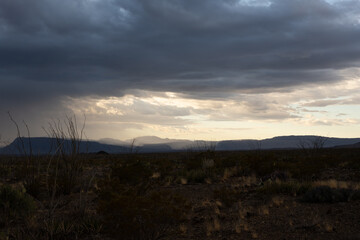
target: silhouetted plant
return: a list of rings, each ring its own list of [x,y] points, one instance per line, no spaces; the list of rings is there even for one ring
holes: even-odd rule
[[[140,152],[141,148],[141,147],[136,145],[136,138],[132,139],[132,140],[129,146],[129,152],[130,156],[132,154],[138,154]]]
[[[203,169],[191,169],[193,170],[188,170],[182,173],[181,176],[185,179],[186,179],[188,183],[203,183],[206,178],[211,177],[210,172],[207,171]]]
[[[26,129],[27,134],[26,138],[21,135],[20,127],[8,111],[8,115],[12,123],[15,125],[17,133],[17,137],[15,141],[17,150],[20,155],[25,159],[23,163],[24,163],[22,167],[19,172],[19,177],[24,180],[24,186],[27,192],[34,197],[38,197],[41,191],[41,187],[40,162],[40,157],[33,154],[30,131],[29,127],[25,121],[22,121]]]
[[[298,146],[307,156],[311,156],[315,154],[315,155],[319,153],[325,146],[326,143],[328,139],[325,137],[319,136],[315,136],[314,138],[306,140],[307,141],[301,140],[299,141]]]
[[[197,140],[199,141],[195,141],[193,146],[192,149],[197,152],[204,152],[211,153],[215,151],[216,149],[216,145],[217,143],[213,141],[201,141]]]
[[[8,185],[0,186],[0,225],[6,226],[17,220],[22,220],[30,216],[33,212],[35,208],[35,203],[32,198],[23,191],[18,190]]]
[[[48,129],[44,129],[47,134],[50,138],[55,139],[54,154],[57,155],[55,167],[56,177],[58,179],[57,183],[59,187],[59,191],[64,194],[70,194],[74,188],[78,185],[81,174],[83,163],[81,153],[81,147],[85,144],[83,140],[84,135],[84,131],[86,119],[85,118],[81,128],[78,127],[76,116],[70,117],[66,115],[66,119],[62,122],[60,120],[49,123]],[[50,169],[51,164],[54,164],[50,160],[48,169]]]

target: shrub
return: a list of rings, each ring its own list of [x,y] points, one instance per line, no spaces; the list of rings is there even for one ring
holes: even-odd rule
[[[184,160],[184,164],[186,169],[188,170],[201,169],[202,167],[202,161],[203,159],[194,155],[194,156],[195,157]]]
[[[214,169],[192,169],[190,170],[185,170],[181,171],[178,175],[178,180],[182,178],[187,180],[186,181],[189,183],[202,183],[206,182],[206,179],[209,179],[214,180],[216,176],[215,177]]]
[[[203,183],[204,181],[207,177],[207,172],[201,169],[197,169],[199,170],[191,170],[187,172],[185,178],[189,181],[187,182],[194,183]]]
[[[257,152],[249,152],[247,158],[242,160],[241,159],[240,165],[244,170],[245,168],[248,172],[252,172],[255,173],[259,176],[263,176],[271,173],[277,170],[279,170],[277,164],[276,166],[277,159],[275,155],[273,153],[269,152],[261,152],[261,154],[257,154]]]
[[[73,218],[69,216],[64,216],[62,215],[55,218],[38,218],[34,221],[28,222],[24,224],[15,226],[10,229],[7,229],[7,233],[2,236],[0,231],[0,239],[11,239],[34,240],[34,239],[41,240],[46,240],[50,239],[55,240],[78,239],[101,239],[97,238],[102,228],[101,221],[93,216],[88,216],[80,218]]]
[[[257,190],[258,193],[271,194],[283,194],[296,195],[300,195],[306,193],[311,186],[311,184],[306,182],[305,183],[301,183],[293,181],[291,182],[265,182],[265,184],[258,189]]]
[[[305,194],[302,199],[303,202],[316,203],[329,203],[344,202],[348,201],[351,191],[347,189],[337,189],[331,188],[327,186],[319,186],[308,190]]]
[[[172,225],[178,224],[185,219],[186,213],[188,210],[188,206],[184,198],[170,191],[153,191],[143,195],[139,195],[134,191],[130,190],[122,193],[110,192],[103,192],[100,196],[98,211],[104,217],[104,230],[117,239],[160,239],[166,236]]]
[[[35,208],[35,203],[31,197],[24,192],[15,189],[8,185],[0,186],[0,225],[7,225],[14,221],[28,217],[29,217]]]
[[[147,182],[150,177],[151,177],[153,173],[148,163],[144,161],[136,160],[132,161],[128,161],[124,163],[120,164],[117,165],[112,168],[112,178],[117,180],[118,181],[123,184],[135,185],[145,182],[143,181]]]
[[[43,223],[37,231],[39,235],[38,238],[42,237],[44,239],[78,239],[84,236],[90,236],[98,234],[101,230],[102,226],[98,220],[92,217],[85,217],[83,218],[78,218],[68,219],[64,218],[52,219]]]
[[[234,177],[238,177],[244,175],[244,174],[243,170],[239,167],[233,167],[229,168],[225,168],[223,171],[223,180],[230,179],[228,178]]]
[[[221,169],[227,168],[231,168],[237,166],[238,166],[240,161],[238,157],[236,156],[237,157],[220,158],[216,158],[215,161],[215,166],[219,167],[217,168],[223,168]]]

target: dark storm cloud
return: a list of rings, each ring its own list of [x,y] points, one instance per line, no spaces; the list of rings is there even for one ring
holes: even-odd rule
[[[28,103],[53,99],[60,99],[65,96],[120,96],[129,89],[137,89],[179,92],[202,98],[217,96],[219,91],[223,92],[223,97],[235,90],[242,90],[263,92],[269,89],[312,83],[330,82],[340,80],[337,70],[359,66],[360,54],[360,28],[359,21],[360,3],[356,1],[344,1],[332,5],[322,0],[272,0],[269,6],[243,5],[234,0],[208,0],[204,1],[182,0],[171,1],[163,0],[65,0],[61,1],[39,0],[1,0],[0,8],[0,106],[4,107],[24,101]]]

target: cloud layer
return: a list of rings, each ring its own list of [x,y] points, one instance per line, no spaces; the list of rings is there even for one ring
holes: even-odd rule
[[[318,86],[332,84],[358,77],[358,73],[354,70],[360,66],[360,2],[355,0],[332,1],[316,0],[251,0],[206,0],[202,1],[180,0],[171,1],[163,0],[65,0],[61,1],[39,0],[1,0],[0,5],[0,108],[2,112],[9,110],[23,113],[24,117],[40,118],[44,115],[69,109],[64,103],[65,99],[123,97],[137,89],[142,94],[149,92],[169,92],[180,94],[182,98],[205,100],[231,100],[233,105],[242,104],[241,115],[246,111],[252,117],[273,119],[296,118],[296,114],[291,113],[280,103],[268,102],[265,107],[270,109],[267,114],[256,94],[261,94],[291,91],[310,85]],[[193,110],[178,108],[170,110],[160,108],[159,112],[166,111],[170,119],[175,113],[188,114]],[[333,104],[338,100],[315,100],[307,102],[307,106],[322,106]],[[236,110],[230,115],[220,113],[209,115],[209,119],[226,118],[237,118]],[[150,114],[144,111],[150,107],[139,103],[135,105],[144,108],[139,110],[142,117]],[[250,100],[234,99],[241,94],[253,94]],[[257,110],[259,114],[250,114]],[[39,116],[33,117],[35,111]]]

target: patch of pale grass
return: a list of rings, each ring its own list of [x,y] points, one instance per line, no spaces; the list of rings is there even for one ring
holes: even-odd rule
[[[216,216],[212,221],[207,221],[205,225],[206,227],[206,234],[207,236],[211,236],[212,233],[216,231],[220,231],[221,229],[221,225],[219,220]]]
[[[205,169],[213,168],[215,165],[215,163],[213,159],[203,159],[202,162],[202,168]]]
[[[261,206],[258,211],[260,215],[269,215],[269,210],[268,206],[264,206],[266,205],[262,206]]]
[[[221,230],[221,226],[220,222],[218,218],[214,218],[214,230],[216,231],[220,231]]]
[[[238,209],[238,214],[240,218],[241,219],[245,219],[247,212],[245,208],[246,207],[243,207],[241,202],[238,202],[238,207],[239,211]]]
[[[240,222],[236,223],[235,228],[235,232],[239,234],[240,232],[241,234],[242,228],[241,230],[242,227],[240,223],[238,223]]]
[[[273,205],[278,207],[280,206],[284,203],[284,199],[278,196],[275,196],[273,197],[271,203],[272,201]]]
[[[152,176],[151,177],[151,178],[156,179],[157,179],[161,177],[161,173],[159,172],[154,172]]]
[[[168,176],[167,178],[166,176],[165,182],[165,186],[170,186],[171,185],[173,181],[173,177]]]
[[[224,180],[226,180],[234,176],[238,173],[238,169],[237,167],[233,167],[231,168],[227,168],[224,170],[223,179]]]
[[[206,199],[202,201],[201,204],[203,207],[208,207],[212,205],[212,204],[209,199]]]
[[[180,224],[179,228],[182,235],[186,235],[187,231],[187,229],[186,225],[182,224]]]
[[[293,220],[291,219],[289,219],[289,225],[292,226],[293,226]]]
[[[205,180],[204,180],[206,184],[211,184],[212,182],[213,181],[209,178],[205,178]]]
[[[181,177],[180,182],[182,185],[186,185],[188,182],[186,178],[182,178]]]
[[[255,175],[250,175],[252,176],[243,176],[242,179],[243,187],[250,187],[257,184],[258,181]]]
[[[339,181],[335,179],[331,179],[327,180],[317,181],[312,184],[316,187],[317,186],[327,186],[331,188],[338,189],[348,189],[359,190],[360,188],[360,183],[356,182],[348,181]]]
[[[334,228],[328,223],[324,223],[324,230],[327,232],[333,232]]]
[[[215,202],[218,207],[222,207],[223,205],[220,201],[216,200]]]
[[[251,207],[240,207],[238,211],[238,216],[239,214],[240,219],[245,219],[248,215],[248,213],[253,213],[254,211],[255,210]]]
[[[243,230],[247,232],[250,231],[249,225],[247,223],[243,223],[242,226],[243,226]]]
[[[221,213],[219,208],[217,207],[215,207],[214,210],[217,215],[220,215]]]
[[[206,234],[207,236],[211,236],[211,235],[214,230],[213,224],[211,222],[207,222],[206,225]]]
[[[239,216],[241,219],[245,219],[247,212],[245,209],[239,209],[239,213],[238,211],[239,215]]]

